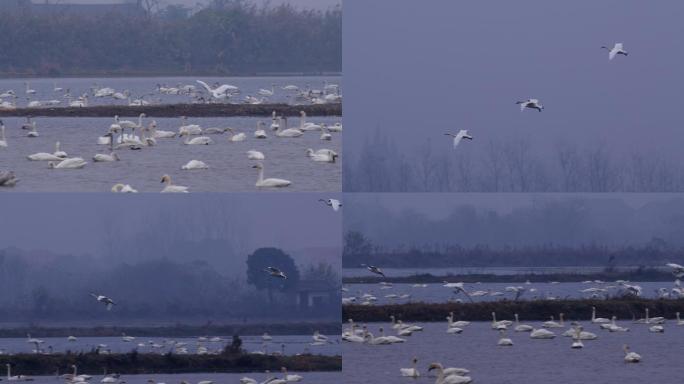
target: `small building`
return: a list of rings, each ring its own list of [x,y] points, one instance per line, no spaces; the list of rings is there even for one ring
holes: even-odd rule
[[[298,285],[296,290],[297,296],[296,303],[298,308],[303,309],[310,308],[333,305],[338,301],[338,288],[332,285],[329,281],[323,280],[301,280]]]

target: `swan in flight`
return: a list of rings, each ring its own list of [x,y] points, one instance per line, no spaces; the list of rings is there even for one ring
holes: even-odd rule
[[[625,344],[624,346],[623,344],[623,350],[625,354],[624,361],[627,363],[637,363],[641,361],[641,356],[638,354],[634,352],[630,352],[630,350],[629,346]]]
[[[269,266],[264,269],[265,272],[269,273],[270,276],[284,279],[288,279],[284,272],[274,267]]]
[[[264,160],[265,158],[264,154],[261,152],[254,150],[250,150],[246,152],[249,160]]]
[[[610,320],[606,318],[597,318],[596,315],[596,307],[594,306],[592,306],[592,310],[591,321],[593,323],[610,323]]]
[[[111,154],[97,154],[93,156],[93,161],[96,162],[109,162],[120,161],[120,159],[117,153],[113,152],[109,153]]]
[[[335,163],[338,156],[337,153],[331,150],[321,150],[315,151],[309,147],[306,151],[307,156],[313,161],[320,162]]]
[[[270,178],[264,179],[264,169],[263,164],[259,163],[251,167],[259,170],[258,178],[256,183],[256,187],[287,187],[291,185],[291,181],[283,179],[274,178]]]
[[[210,137],[204,136],[200,136],[198,137],[192,138],[192,140],[189,136],[184,142],[185,145],[208,145],[213,143],[213,141]]]
[[[384,273],[379,267],[371,265],[361,264],[361,266],[366,268],[366,269],[372,273],[385,277],[385,275]]]
[[[229,141],[233,142],[237,142],[244,141],[246,138],[246,134],[244,133],[239,133],[235,134],[233,128],[227,128],[227,130],[234,134],[229,138]]]
[[[416,378],[420,376],[419,372],[416,367],[418,359],[415,356],[412,360],[412,367],[410,368],[400,368],[400,372],[401,376],[406,377],[411,377]]]
[[[608,54],[609,60],[613,60],[614,59],[616,55],[621,55],[628,56],[628,52],[624,50],[623,45],[623,43],[615,43],[613,47],[611,48],[606,47],[608,46],[602,46],[601,49],[609,50]]]
[[[74,158],[70,158],[61,160],[58,164],[56,161],[52,161],[48,162],[48,167],[51,169],[81,169],[88,163],[78,156]]]
[[[224,84],[220,86],[215,88],[211,88],[208,84],[200,80],[195,81],[200,84],[213,98],[221,100],[225,99],[230,97],[231,93],[235,93],[235,92],[239,91],[239,88],[228,84]]]
[[[67,158],[68,156],[69,155],[65,152],[61,150],[61,144],[58,140],[55,144],[55,150],[53,154],[55,156],[61,158]]]
[[[137,193],[138,191],[134,189],[134,188],[127,184],[117,183],[112,187],[111,191],[115,193]]]
[[[320,199],[318,200],[322,202],[326,205],[330,207],[336,212],[338,211],[341,206],[342,208],[342,204],[339,200],[335,199]]]
[[[428,367],[428,372],[433,370],[437,370],[438,376],[434,384],[468,384],[472,382],[472,378],[468,376],[454,375],[446,375],[443,366],[439,363],[433,363]]]
[[[165,184],[165,186],[161,192],[162,193],[189,193],[188,188],[187,186],[173,185],[172,182],[171,177],[168,175],[163,175],[160,182]]]
[[[11,373],[11,366],[8,362],[8,364],[6,364],[7,371],[7,375],[6,380],[9,381],[33,381],[32,377],[21,375],[12,376]]]
[[[183,170],[192,170],[203,169],[207,169],[209,168],[207,164],[201,161],[197,160],[191,160],[180,168]]]
[[[106,296],[102,295],[98,295],[94,293],[90,293],[91,296],[95,298],[98,302],[103,303],[108,311],[111,310],[112,306],[117,304],[112,300],[112,299]]]
[[[460,130],[457,134],[447,133],[445,133],[445,135],[453,137],[453,147],[456,148],[461,141],[464,139],[471,140],[474,138],[470,135],[469,135],[467,130]]]
[[[672,273],[675,277],[680,278],[684,277],[684,266],[674,263],[667,263],[666,266],[672,269]]]
[[[539,111],[540,113],[544,108],[544,106],[540,104],[539,100],[537,99],[530,99],[522,101],[517,101],[516,104],[520,105],[520,107],[521,113],[526,108],[535,109]]]
[[[3,121],[1,119],[0,121],[0,148],[4,148],[8,147],[7,138],[6,140],[5,133],[5,126]]]

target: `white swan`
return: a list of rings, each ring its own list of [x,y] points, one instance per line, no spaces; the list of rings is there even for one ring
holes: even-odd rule
[[[624,50],[623,45],[623,43],[615,43],[613,47],[611,48],[606,47],[608,46],[602,46],[601,49],[605,49],[609,51],[608,54],[609,60],[613,60],[614,59],[616,55],[621,55],[628,56],[628,52]]]
[[[249,160],[264,160],[265,158],[264,154],[261,152],[254,150],[250,150],[246,152]]]
[[[564,315],[562,312],[560,315],[560,323],[555,321],[554,320],[554,315],[550,316],[551,321],[546,321],[541,325],[545,328],[563,328],[564,326],[564,321],[563,317]]]
[[[119,116],[115,115],[114,119],[116,124],[125,129],[127,128],[131,128],[142,127],[142,119],[147,116],[146,115],[145,113],[140,113],[138,117],[138,123],[136,124],[135,122],[128,120],[119,120]]]
[[[400,368],[400,372],[401,376],[406,377],[411,377],[416,378],[420,376],[419,372],[416,367],[418,359],[415,356],[412,360],[412,367],[410,368]]]
[[[594,306],[592,306],[592,310],[591,321],[593,323],[609,323],[610,321],[609,319],[605,318],[597,318],[596,315],[596,307]]]
[[[450,328],[459,327],[457,328],[462,328],[467,326],[470,325],[470,321],[454,321],[454,313],[450,311],[449,316],[447,316],[448,323],[448,327]]]
[[[6,140],[5,133],[5,126],[3,121],[1,119],[0,121],[0,148],[4,148],[8,147],[7,138]]]
[[[446,375],[443,366],[439,363],[433,363],[428,367],[428,372],[433,370],[437,370],[438,376],[434,384],[468,384],[472,382],[472,380],[469,376],[453,375]]]
[[[272,113],[272,122],[270,126],[271,130],[276,130],[280,127],[279,120],[277,117],[277,115],[275,109]]]
[[[318,200],[322,202],[333,209],[333,211],[337,211],[342,207],[342,203],[339,200],[335,199],[320,199]],[[394,319],[393,315],[391,319]]]
[[[637,363],[641,361],[641,356],[638,354],[634,352],[630,352],[629,346],[625,344],[624,346],[623,344],[623,349],[625,354],[624,361],[628,363]]]
[[[581,332],[582,328],[578,326],[578,327],[575,328],[575,332],[573,336],[573,343],[571,344],[571,348],[574,349],[580,349],[584,347],[584,346],[581,340]]]
[[[190,170],[207,169],[209,168],[207,164],[201,161],[197,160],[191,160],[180,168],[183,170]]]
[[[53,154],[49,153],[41,152],[42,153],[37,153],[27,156],[28,159],[34,161],[55,161],[60,162],[65,159],[58,157]]]
[[[331,150],[320,152],[322,151],[315,151],[309,148],[306,151],[307,156],[313,161],[318,162],[322,162],[335,163],[338,156],[337,153]]]
[[[495,330],[499,330],[506,329],[514,323],[512,321],[506,320],[497,321],[495,312],[491,312],[492,317],[491,328]]]
[[[541,329],[536,329],[531,332],[530,334],[530,338],[535,339],[551,339],[555,338],[556,335],[554,333],[543,328],[539,328]]]
[[[171,177],[168,175],[163,175],[161,179],[161,183],[164,183],[165,185],[164,189],[160,192],[165,193],[189,193],[188,188],[187,186],[183,186],[175,185],[172,184]]]
[[[80,169],[84,167],[87,163],[83,159],[79,157],[69,158],[63,160],[58,163],[52,161],[48,162],[48,167],[52,169]]]
[[[93,156],[93,160],[96,162],[107,162],[120,161],[119,155],[114,152],[109,153],[111,154],[97,154]]]
[[[460,131],[456,134],[449,133],[445,133],[445,135],[453,137],[453,147],[456,148],[463,139],[472,140],[473,140],[473,136],[469,135],[467,130],[458,130]]]
[[[266,89],[260,89],[258,90],[258,94],[264,96],[273,96],[274,94],[275,88],[275,84],[272,84],[272,88],[270,90]]]
[[[299,130],[304,131],[310,131],[321,130],[323,126],[314,123],[306,122],[306,118],[307,116],[305,111],[300,111],[300,125]]]
[[[33,381],[33,379],[28,376],[20,375],[12,376],[11,373],[11,366],[8,362],[8,364],[6,364],[7,372],[7,376],[6,380],[9,381]]]
[[[239,88],[228,84],[224,84],[220,86],[215,88],[211,88],[208,84],[200,80],[196,80],[196,82],[203,86],[208,93],[212,95],[213,98],[221,100],[224,99],[229,98],[231,93],[235,93],[235,92],[239,91]]]
[[[505,330],[500,330],[500,333],[501,337],[498,342],[497,345],[500,346],[513,346],[513,341],[509,338],[505,337]]]
[[[190,139],[189,137],[185,140],[184,144],[189,145],[208,145],[213,143],[213,141],[210,137],[204,136],[201,136]]]
[[[257,124],[257,128],[254,133],[254,137],[258,139],[266,139],[267,137],[266,131],[264,129],[264,124],[262,121],[258,121]]]
[[[111,191],[115,193],[137,193],[138,191],[134,189],[134,188],[127,184],[117,183],[112,187]]]
[[[149,129],[151,133],[151,137],[156,139],[165,138],[175,138],[177,134],[176,132],[172,131],[161,130],[157,130],[157,123],[154,119],[148,126],[148,130]]]
[[[31,138],[39,137],[39,133],[37,131],[36,123],[34,120],[31,124],[31,126],[29,132],[27,133],[27,137],[33,137]]]
[[[544,109],[543,105],[540,104],[538,99],[529,99],[527,100],[521,101],[517,101],[516,104],[520,105],[520,108],[521,112],[526,108],[535,109],[539,111],[540,112]]]
[[[276,136],[281,137],[287,137],[294,138],[302,136],[304,132],[298,129],[292,128],[288,128],[287,125],[287,118],[280,118],[279,120],[280,122],[278,126],[275,130],[276,134]],[[283,123],[285,127],[285,129],[281,130],[280,128]]]
[[[256,186],[259,187],[286,187],[291,185],[291,181],[283,179],[273,178],[263,179],[264,172],[263,168],[264,170],[263,164],[259,163],[252,167],[259,170],[258,181],[257,179]]]
[[[534,328],[530,325],[525,324],[521,324],[520,325],[518,313],[514,314],[516,327],[515,325],[514,331],[519,332],[531,332]]]
[[[235,134],[233,128],[226,128],[232,133],[233,133],[229,139],[229,141],[234,142],[238,142],[243,141],[246,139],[246,135],[245,133],[241,133]]]
[[[302,381],[303,377],[299,375],[293,374],[288,374],[287,371],[286,367],[282,367],[281,370],[283,374],[283,379],[287,382],[297,382]],[[273,383],[272,381],[269,383]]]
[[[25,82],[25,93],[28,94],[36,94],[36,90],[31,88],[28,82]]]

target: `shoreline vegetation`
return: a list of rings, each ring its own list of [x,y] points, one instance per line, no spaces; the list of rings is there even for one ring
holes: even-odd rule
[[[44,338],[49,337],[66,337],[70,336],[83,337],[120,337],[123,333],[139,337],[192,337],[212,335],[228,336],[233,335],[245,336],[250,335],[261,335],[266,332],[272,335],[312,335],[316,330],[324,334],[339,334],[341,327],[339,323],[333,322],[318,322],[314,323],[299,322],[284,324],[255,324],[233,325],[206,325],[198,326],[178,324],[171,326],[125,326],[65,327],[47,327],[36,325],[30,325],[26,327],[17,327],[11,328],[4,325],[0,330],[0,338],[23,338],[28,334]]]
[[[559,313],[563,313],[568,324],[572,321],[588,321],[591,317],[591,307],[595,306],[599,317],[610,317],[614,315],[623,320],[643,317],[645,308],[649,309],[652,316],[663,316],[669,319],[675,318],[676,312],[684,312],[684,300],[647,299],[629,298],[620,298],[616,299],[596,300],[589,299],[579,300],[557,300],[515,301],[505,300],[490,302],[464,303],[424,303],[420,302],[404,304],[364,306],[360,305],[343,305],[343,320],[352,319],[356,322],[386,322],[390,321],[389,315],[394,315],[398,320],[420,322],[446,322],[446,317],[450,312],[454,312],[455,319],[467,321],[492,321],[492,312],[496,312],[497,319],[513,319],[515,312],[519,314],[521,321],[539,321],[548,320],[549,316],[553,315],[557,317]]]
[[[342,116],[342,106],[339,102],[335,104],[307,105],[268,104],[171,104],[136,106],[114,105],[103,105],[83,107],[25,108],[18,108],[10,110],[0,110],[0,117],[22,117],[26,116],[43,117],[111,117],[115,115],[133,117],[143,113],[150,117],[178,117],[182,116],[195,117],[232,117],[247,116],[270,117],[273,111],[282,116],[299,116],[301,110],[309,116]]]
[[[66,73],[61,73],[55,76],[41,74],[17,72],[4,72],[0,71],[0,80],[47,79],[62,79],[77,78],[86,79],[91,78],[95,79],[110,78],[166,78],[170,77],[177,78],[215,77],[222,78],[241,78],[264,77],[342,77],[342,72],[313,72],[245,72],[226,74],[226,73],[210,71],[195,71],[191,72],[179,71],[111,71],[107,70],[105,71],[93,71]]]
[[[419,284],[453,282],[476,283],[524,283],[528,281],[534,283],[563,282],[581,282],[589,280],[614,281],[618,280],[637,281],[671,281],[675,279],[670,273],[652,268],[640,268],[630,271],[613,271],[609,270],[593,273],[551,273],[547,274],[531,273],[522,273],[502,275],[494,274],[465,274],[459,275],[449,274],[445,275],[421,274],[393,277],[382,277],[368,276],[346,277],[342,279],[343,284],[377,284],[381,282],[390,283]]]
[[[305,355],[285,356],[240,353],[227,351],[218,355],[185,355],[141,353],[133,352],[121,354],[99,354],[95,352],[81,353],[65,353],[44,355],[28,354],[0,355],[0,365],[11,364],[14,371],[23,375],[46,376],[72,372],[71,365],[77,365],[79,374],[101,375],[105,369],[109,373],[133,374],[222,373],[241,373],[261,371],[279,372],[281,367],[286,367],[291,371],[309,372],[314,371],[342,371],[342,356]]]

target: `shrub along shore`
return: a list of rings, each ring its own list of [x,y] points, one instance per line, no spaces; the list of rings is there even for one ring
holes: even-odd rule
[[[34,376],[62,374],[72,372],[72,365],[77,365],[79,374],[100,375],[104,372],[124,374],[187,373],[233,373],[263,371],[278,372],[282,366],[292,371],[340,371],[342,366],[342,356],[303,355],[291,356],[281,356],[235,353],[225,353],[218,355],[186,355],[139,353],[134,352],[122,354],[100,354],[93,353],[71,353],[42,355],[30,354],[0,355],[0,365],[12,364],[13,374],[30,375]]]
[[[684,300],[658,299],[651,300],[632,298],[623,298],[619,299],[595,300],[555,300],[513,301],[505,300],[490,302],[466,303],[410,303],[406,304],[365,306],[361,305],[343,305],[343,320],[352,319],[356,322],[385,322],[390,321],[390,315],[394,315],[398,319],[405,321],[434,322],[446,322],[446,316],[453,311],[456,320],[475,321],[492,321],[492,312],[496,312],[497,319],[512,319],[517,312],[522,320],[534,321],[547,320],[552,315],[558,318],[559,313],[564,313],[566,321],[588,321],[591,317],[591,306],[597,307],[597,317],[607,317],[616,316],[620,319],[644,318],[644,311],[648,307],[651,316],[663,316],[669,319],[675,318],[676,312],[684,312]]]
[[[339,102],[335,104],[305,105],[271,104],[170,104],[139,106],[113,105],[103,105],[83,107],[56,107],[18,108],[11,110],[0,110],[0,117],[40,116],[45,117],[111,117],[115,115],[124,116],[137,116],[141,113],[145,113],[149,117],[178,117],[182,116],[195,117],[238,117],[243,116],[270,117],[273,111],[282,116],[299,116],[301,111],[306,112],[308,116],[342,116],[342,106]]]

